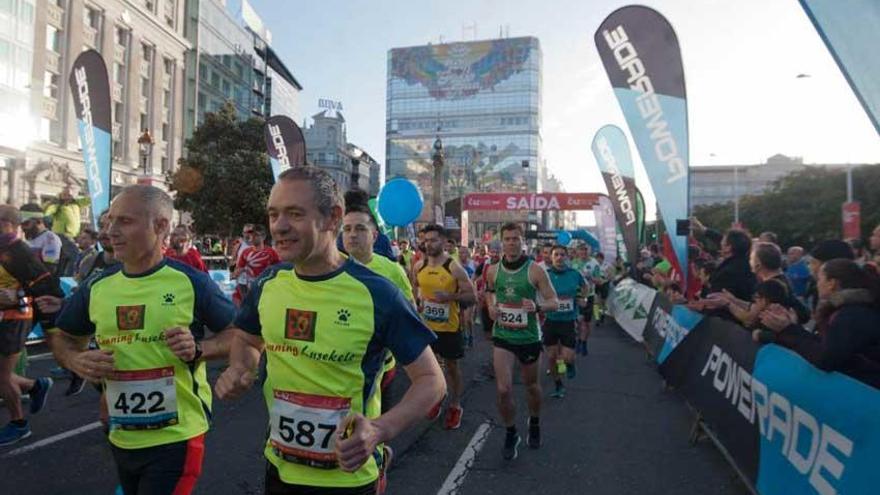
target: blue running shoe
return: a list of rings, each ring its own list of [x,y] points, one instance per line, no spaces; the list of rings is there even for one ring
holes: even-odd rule
[[[52,379],[47,377],[36,379],[34,385],[30,391],[30,414],[38,414],[45,406],[48,399],[49,391],[54,383]]]
[[[23,426],[18,426],[9,421],[0,431],[0,446],[11,445],[32,435],[32,433],[28,422]]]

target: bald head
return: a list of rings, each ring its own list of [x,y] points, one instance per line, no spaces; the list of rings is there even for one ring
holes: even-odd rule
[[[804,255],[804,249],[799,246],[793,246],[788,249],[787,254],[788,262],[791,264],[797,263]]]

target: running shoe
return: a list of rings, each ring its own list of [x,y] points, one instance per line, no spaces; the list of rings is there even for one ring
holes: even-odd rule
[[[444,428],[450,430],[458,429],[460,426],[463,412],[463,408],[459,407],[454,407],[450,406],[446,412]]]
[[[46,403],[47,403],[49,392],[54,383],[52,379],[47,377],[36,379],[33,387],[29,392],[31,401],[30,404],[30,413],[35,414],[39,413],[44,408]]]
[[[507,432],[502,452],[502,455],[505,460],[513,460],[517,458],[518,454],[518,447],[521,442],[520,436],[516,433]]]
[[[18,426],[9,421],[0,431],[0,446],[10,445],[29,437],[32,433],[28,422],[23,426]]]
[[[558,399],[564,398],[566,394],[566,390],[564,386],[565,385],[558,385],[555,390],[555,391],[550,394],[551,398],[560,398]]]
[[[572,363],[567,363],[566,371],[566,375],[568,379],[574,379],[576,376],[577,372],[576,370],[576,366],[574,362],[570,362]]]
[[[541,439],[540,428],[539,423],[533,423],[529,420],[528,428],[527,445],[532,449],[538,449],[541,445]]]
[[[77,395],[82,392],[86,383],[84,379],[75,373],[71,373],[71,379],[68,387],[64,395],[67,396],[72,396]]]
[[[440,416],[442,404],[443,400],[442,399],[431,409],[426,417],[430,421],[434,421]]]

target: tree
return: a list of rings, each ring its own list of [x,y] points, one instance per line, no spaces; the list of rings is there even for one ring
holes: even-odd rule
[[[794,245],[800,245],[807,248],[824,239],[841,238],[842,234],[841,206],[846,197],[846,173],[842,170],[829,170],[823,167],[810,167],[800,171],[794,172],[774,182],[768,191],[759,195],[747,195],[740,198],[740,221],[755,235],[767,230],[776,233],[783,248]],[[861,203],[861,231],[865,238],[880,222],[880,165],[867,165],[853,169],[854,199]],[[705,205],[694,207],[694,214],[707,226],[723,231],[729,228],[733,220],[733,202]]]
[[[190,212],[194,221],[194,228],[201,233],[221,235],[231,237],[246,223],[266,223],[265,207],[273,182],[264,140],[264,120],[253,118],[243,122],[238,121],[235,109],[228,101],[217,113],[207,113],[203,124],[198,127],[186,143],[187,157],[179,160],[180,168],[170,175],[171,189],[176,192],[175,208]]]

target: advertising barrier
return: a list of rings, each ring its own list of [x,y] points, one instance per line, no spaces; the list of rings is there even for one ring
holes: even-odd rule
[[[760,345],[753,342],[750,332],[737,324],[714,317],[705,317],[682,306],[671,304],[661,293],[627,278],[616,286],[609,299],[609,310],[620,326],[637,341],[644,343],[667,383],[677,389],[697,413],[700,427],[708,433],[752,490],[763,495],[802,494],[875,494],[880,483],[877,460],[880,456],[880,391],[840,373],[820,371],[794,352],[774,344]],[[651,304],[645,318],[637,318],[636,300]]]

